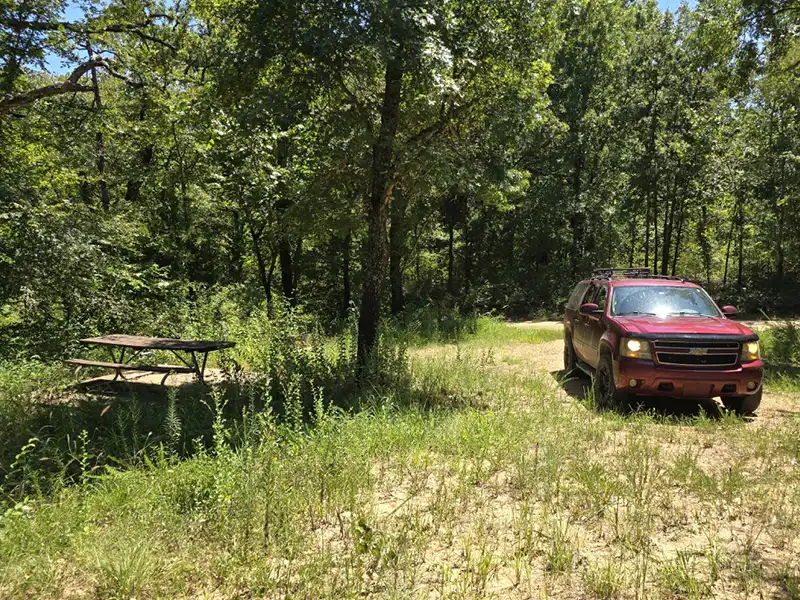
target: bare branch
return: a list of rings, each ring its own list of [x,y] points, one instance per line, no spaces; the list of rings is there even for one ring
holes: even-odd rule
[[[76,92],[94,92],[94,87],[80,84],[79,80],[93,68],[101,68],[105,70],[111,75],[122,80],[135,87],[142,87],[141,83],[133,81],[127,76],[116,72],[108,61],[98,55],[94,55],[91,60],[81,64],[72,72],[68,78],[60,83],[55,83],[17,94],[7,96],[0,100],[0,116],[15,108],[28,105],[42,99],[58,95]]]

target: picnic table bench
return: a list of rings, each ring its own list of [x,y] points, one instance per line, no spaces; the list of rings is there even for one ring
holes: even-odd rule
[[[191,373],[197,376],[200,383],[204,383],[204,373],[209,352],[234,347],[236,342],[207,340],[187,340],[172,338],[158,338],[117,334],[105,336],[81,339],[81,344],[101,346],[107,348],[111,356],[111,362],[80,359],[68,359],[66,363],[80,367],[101,367],[115,370],[115,379],[124,377],[122,371],[141,371],[165,374],[160,383],[163,385],[170,374],[177,373]],[[134,364],[133,360],[147,350],[161,350],[171,352],[182,364],[175,365],[165,364],[156,365]],[[133,351],[126,357],[128,350]],[[119,350],[118,356],[114,350]],[[202,355],[202,360],[197,356]]]

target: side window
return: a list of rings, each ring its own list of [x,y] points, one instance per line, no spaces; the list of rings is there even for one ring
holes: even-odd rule
[[[580,303],[580,305],[592,302],[598,286],[592,283],[587,290],[583,298]]]
[[[580,302],[583,297],[588,284],[581,282],[576,286],[571,295],[567,304],[567,308],[570,310],[576,310],[580,307]]]
[[[601,311],[605,312],[608,291],[606,286],[604,285],[599,288],[596,296],[595,301]]]

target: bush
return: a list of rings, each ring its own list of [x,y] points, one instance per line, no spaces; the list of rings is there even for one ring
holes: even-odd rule
[[[762,348],[762,354],[769,363],[777,365],[800,366],[800,328],[795,321],[787,319],[779,322],[760,333]]]

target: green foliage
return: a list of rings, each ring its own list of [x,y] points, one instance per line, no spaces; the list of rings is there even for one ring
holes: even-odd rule
[[[772,323],[760,333],[763,357],[770,363],[777,366],[794,367],[800,367],[800,329],[795,321],[789,319]]]

